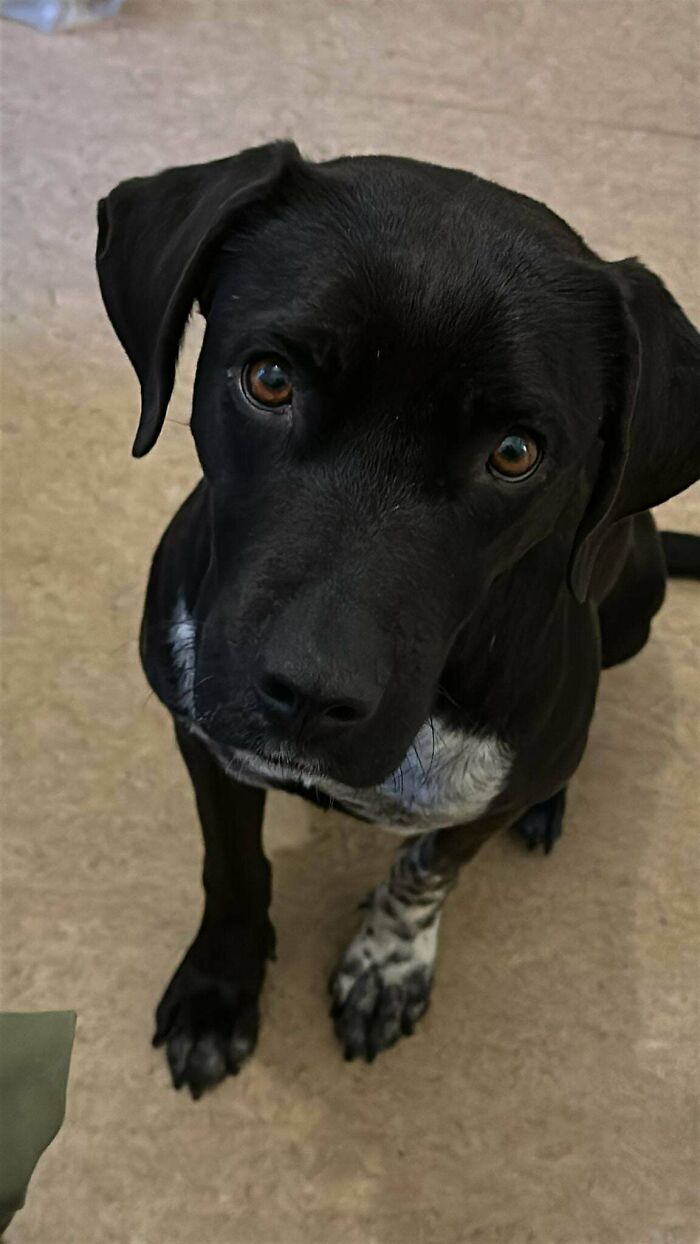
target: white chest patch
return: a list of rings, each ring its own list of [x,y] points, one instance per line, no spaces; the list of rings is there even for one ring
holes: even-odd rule
[[[348,809],[399,832],[412,832],[472,821],[480,817],[503,788],[512,764],[511,750],[494,735],[469,733],[452,729],[438,721],[423,724],[400,767],[378,787],[363,789],[320,787],[335,796]]]

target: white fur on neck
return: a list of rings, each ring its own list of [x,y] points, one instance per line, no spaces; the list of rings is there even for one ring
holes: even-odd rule
[[[380,786],[363,790],[337,789],[337,796],[344,806],[399,832],[412,832],[472,821],[480,817],[503,788],[512,764],[512,754],[506,744],[495,735],[455,730],[437,719],[423,724],[401,765]]]

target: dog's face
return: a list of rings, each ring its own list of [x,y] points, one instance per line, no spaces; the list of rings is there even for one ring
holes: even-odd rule
[[[523,272],[514,279],[511,266],[527,259],[527,241],[515,255],[503,255],[503,235],[484,218],[478,227],[461,199],[430,184],[398,184],[387,205],[382,168],[368,170],[317,203],[312,194],[285,204],[216,259],[203,300],[207,326],[195,387],[192,430],[212,497],[215,554],[210,586],[199,619],[197,708],[218,740],[279,751],[291,740],[326,771],[351,784],[370,784],[397,766],[439,696],[440,678],[457,635],[493,581],[566,516],[572,542],[577,515],[570,498],[603,412],[604,386],[599,348],[584,316]]]
[[[129,319],[128,298],[104,269],[115,240],[108,236],[101,256],[104,300],[144,385],[144,422],[163,420],[183,318],[196,296],[207,323],[195,384],[192,430],[210,492],[211,561],[194,610],[196,633],[195,714],[219,744],[287,758],[355,787],[379,782],[400,763],[421,725],[439,705],[445,668],[471,619],[478,617],[492,584],[542,541],[551,541],[555,594],[572,555],[581,562],[619,495],[628,451],[621,433],[639,386],[639,351],[620,280],[586,250],[579,238],[545,208],[466,174],[393,159],[358,159],[311,167],[273,147],[274,172],[235,179],[238,204],[222,212],[221,161],[214,191],[203,223],[189,225],[201,238],[180,239],[179,279],[163,298],[165,326],[142,358]],[[183,170],[195,215],[212,183],[192,187],[192,170]],[[171,226],[182,230],[183,183],[164,189],[181,210]],[[144,190],[144,182],[130,184],[129,212]],[[184,261],[194,266],[182,291]]]

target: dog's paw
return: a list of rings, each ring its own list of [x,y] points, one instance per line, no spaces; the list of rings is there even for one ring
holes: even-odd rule
[[[412,1035],[415,1025],[429,1005],[438,935],[439,914],[434,915],[426,926],[421,928],[398,920],[384,907],[380,887],[371,898],[368,916],[330,979],[329,988],[333,1000],[330,1013],[346,1059],[362,1058],[371,1063],[379,1052],[392,1046],[403,1036]]]
[[[541,847],[545,854],[549,854],[562,833],[566,796],[566,791],[563,789],[549,799],[532,806],[513,826],[513,831],[525,844],[528,850],[531,851]]]
[[[259,1024],[259,995],[264,974],[264,962],[247,965],[247,970],[237,974],[234,970],[223,975],[207,969],[195,941],[171,980],[156,1011],[156,1028],[152,1043],[157,1047],[165,1046],[173,1086],[177,1089],[187,1085],[193,1098],[198,1099],[205,1091],[214,1087],[228,1075],[236,1075],[256,1047]]]

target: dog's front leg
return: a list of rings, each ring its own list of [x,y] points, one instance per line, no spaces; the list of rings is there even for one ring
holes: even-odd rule
[[[443,903],[456,881],[460,866],[473,857],[486,840],[495,832],[510,824],[514,818],[493,817],[468,825],[431,832],[413,839],[399,851],[387,881],[379,885],[365,902],[363,922],[331,977],[329,988],[332,996],[331,1016],[347,1061],[359,1057],[371,1062],[380,1051],[394,1045],[403,1035],[410,1035],[429,1004]]]
[[[195,1098],[230,1074],[236,1074],[256,1045],[259,1019],[258,999],[262,987],[267,959],[274,953],[274,933],[268,914],[271,895],[270,866],[263,853],[261,837],[265,792],[241,785],[229,777],[204,745],[184,729],[176,725],[177,739],[194,787],[205,845],[203,875],[205,906],[199,931],[167,988],[157,1010],[154,1045],[165,1045],[173,1083],[177,1089],[186,1084]]]

